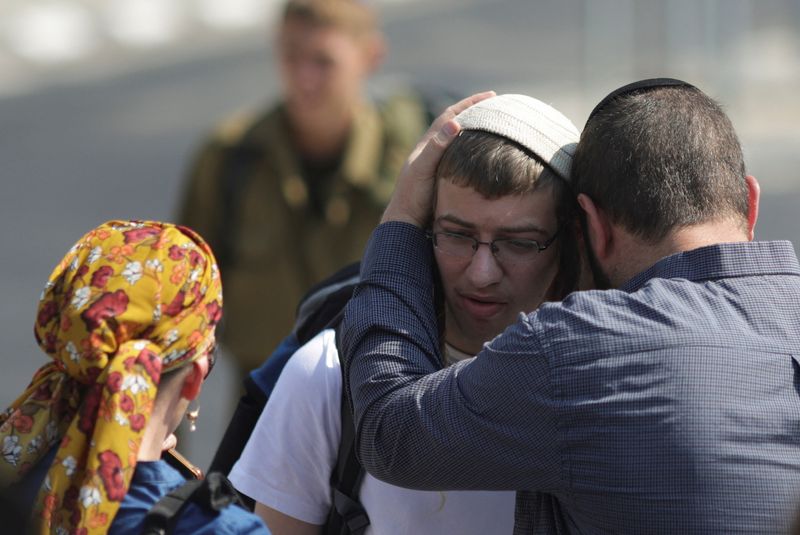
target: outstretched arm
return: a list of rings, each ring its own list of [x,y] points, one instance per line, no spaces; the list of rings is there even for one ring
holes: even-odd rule
[[[551,411],[549,377],[546,359],[528,357],[541,352],[535,326],[522,320],[485,348],[477,358],[440,370],[439,346],[433,301],[433,262],[431,246],[423,230],[429,216],[435,169],[441,154],[458,129],[452,119],[469,99],[450,109],[434,123],[405,166],[381,226],[374,233],[362,260],[362,281],[348,306],[341,333],[348,389],[354,410],[360,459],[372,474],[393,484],[420,489],[506,489],[553,488],[559,476],[555,418]],[[538,437],[534,442],[520,425],[531,427]]]

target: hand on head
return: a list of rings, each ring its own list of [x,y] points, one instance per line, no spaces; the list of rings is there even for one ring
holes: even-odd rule
[[[496,95],[494,91],[487,91],[472,95],[447,108],[433,123],[423,136],[407,160],[395,185],[395,189],[382,218],[382,222],[393,221],[401,221],[411,223],[420,227],[425,227],[431,217],[436,168],[443,153],[461,129],[455,119],[457,115],[472,105]]]

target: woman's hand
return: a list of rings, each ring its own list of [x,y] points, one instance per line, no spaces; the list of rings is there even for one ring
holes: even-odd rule
[[[162,444],[162,451],[164,451],[178,447],[177,446],[177,438],[174,433],[170,433],[164,440]]]

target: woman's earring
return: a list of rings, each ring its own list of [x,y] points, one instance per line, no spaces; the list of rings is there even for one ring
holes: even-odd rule
[[[194,409],[189,408],[186,413],[186,418],[189,423],[189,431],[192,432],[196,431],[196,423],[199,417],[199,402],[196,404]],[[194,400],[193,403],[196,403]]]

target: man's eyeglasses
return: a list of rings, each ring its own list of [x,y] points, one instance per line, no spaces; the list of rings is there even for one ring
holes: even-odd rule
[[[488,242],[480,241],[473,237],[459,233],[442,231],[428,233],[428,237],[432,239],[434,246],[443,253],[462,258],[471,258],[477,251],[480,245],[487,245],[498,262],[506,264],[512,264],[529,262],[536,258],[539,252],[546,250],[558,236],[560,229],[542,244],[536,240],[516,238],[499,238]]]

